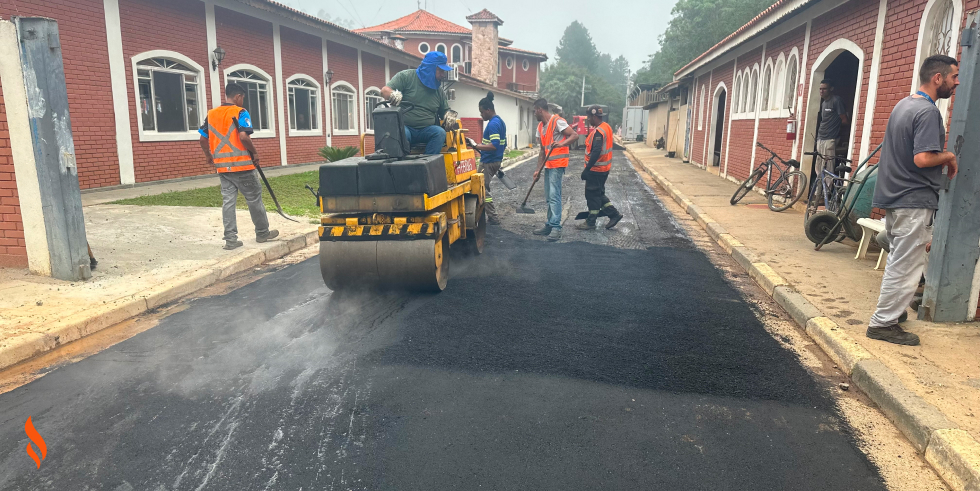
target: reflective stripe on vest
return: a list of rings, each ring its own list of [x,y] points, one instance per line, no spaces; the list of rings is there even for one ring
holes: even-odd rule
[[[568,163],[569,149],[564,147],[556,147],[552,150],[551,154],[546,163],[546,168],[552,168],[567,167]],[[542,146],[545,147],[553,143],[553,138],[559,116],[553,114],[545,130],[541,131],[543,123],[539,123],[539,132],[541,132]]]
[[[603,136],[603,148],[598,159],[591,169],[594,172],[608,172],[611,168],[612,150],[613,146],[611,126],[604,122],[597,127],[593,129],[588,136],[586,141],[585,156],[585,166],[588,167],[589,156],[591,152],[594,136],[597,131],[601,131]]]
[[[233,123],[242,109],[241,107],[228,105],[216,108],[208,111],[208,122],[209,146],[216,169],[219,173],[249,170],[253,168],[252,157],[242,143],[239,134],[237,125]]]

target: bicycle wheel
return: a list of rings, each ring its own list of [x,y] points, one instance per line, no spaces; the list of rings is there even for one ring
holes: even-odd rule
[[[730,200],[730,205],[735,205],[748,194],[748,193],[764,175],[764,171],[761,166],[755,170],[738,188]]]
[[[841,210],[843,203],[843,196],[844,190],[838,185],[833,188],[831,193],[829,193],[829,201],[826,205],[826,210],[835,213],[835,214]]]
[[[768,207],[775,212],[780,212],[790,208],[802,197],[806,190],[805,182],[807,181],[806,175],[799,171],[792,171],[785,174],[774,184],[772,189],[768,194]],[[774,197],[782,199],[779,201],[774,201]]]

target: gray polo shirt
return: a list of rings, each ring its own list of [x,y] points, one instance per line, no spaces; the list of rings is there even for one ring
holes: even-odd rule
[[[841,115],[846,115],[844,106],[839,96],[833,95],[827,100],[821,100],[820,108],[821,120],[817,135],[817,140],[826,140],[835,139],[839,137],[841,125]]]
[[[935,105],[923,98],[909,96],[898,102],[890,115],[886,128],[878,168],[877,182],[873,199],[873,206],[886,209],[911,208],[938,210],[938,194],[942,184],[942,166],[921,169],[914,164],[914,156],[919,153],[944,151],[945,145],[945,130],[942,123],[942,115]]]

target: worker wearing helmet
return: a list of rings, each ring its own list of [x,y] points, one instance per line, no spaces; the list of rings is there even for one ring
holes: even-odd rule
[[[599,216],[608,216],[609,220],[605,228],[610,230],[624,217],[612,204],[605,193],[605,185],[611,166],[613,142],[611,128],[603,119],[603,110],[600,106],[594,105],[588,108],[588,121],[592,129],[586,140],[585,161],[585,167],[580,178],[585,181],[585,195],[589,211],[586,220],[575,228],[582,230],[589,230],[594,229]]]
[[[417,69],[409,69],[397,72],[381,91],[381,96],[394,106],[403,102],[410,103],[410,108],[403,112],[406,135],[411,145],[425,144],[425,154],[439,154],[446,141],[446,129],[456,129],[458,121],[458,114],[450,108],[441,84],[453,68],[447,64],[446,54],[436,51],[426,53],[422,62]]]

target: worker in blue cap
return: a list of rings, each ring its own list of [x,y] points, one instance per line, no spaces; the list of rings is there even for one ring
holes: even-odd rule
[[[453,67],[447,64],[447,56],[443,53],[434,51],[426,54],[418,69],[409,69],[397,72],[381,91],[381,96],[393,105],[397,105],[403,101],[410,103],[410,107],[403,114],[406,135],[412,145],[425,144],[425,154],[439,154],[446,141],[446,130],[458,128],[458,114],[450,109],[445,93],[440,87]]]

